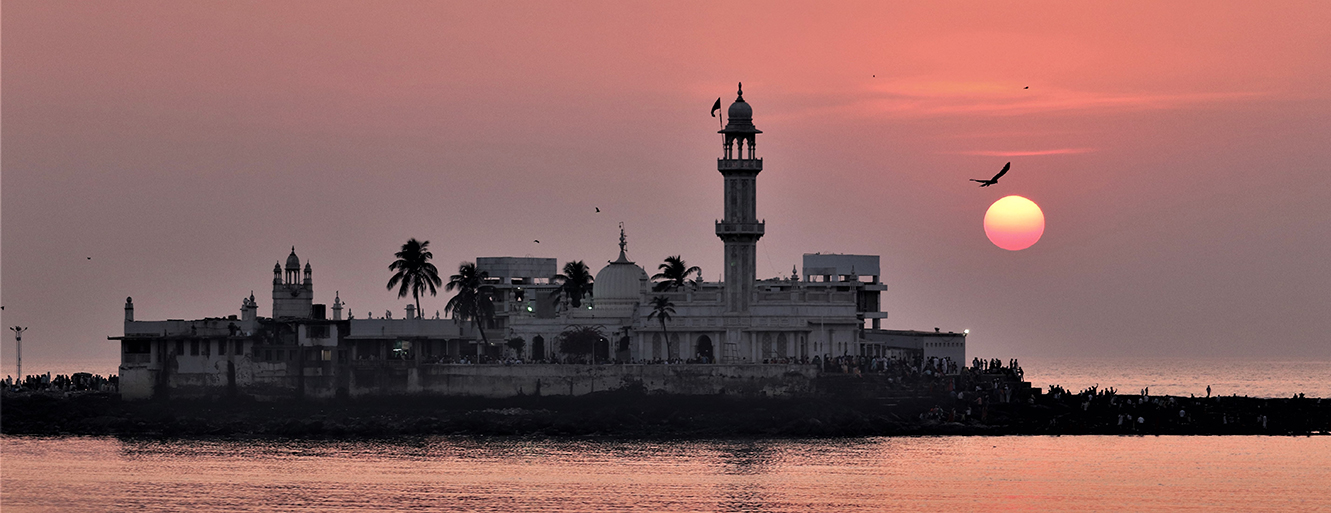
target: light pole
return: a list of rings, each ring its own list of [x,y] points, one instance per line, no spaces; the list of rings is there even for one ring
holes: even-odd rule
[[[9,329],[15,332],[16,339],[17,381],[22,382],[23,378],[21,370],[22,365],[21,360],[21,334],[29,328],[26,327],[14,326]]]

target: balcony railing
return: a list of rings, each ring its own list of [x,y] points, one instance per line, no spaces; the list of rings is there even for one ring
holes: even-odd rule
[[[738,234],[761,235],[765,234],[765,222],[759,222],[743,223],[716,221],[716,234],[720,235],[725,234]]]
[[[762,159],[730,159],[718,158],[718,171],[762,171]]]

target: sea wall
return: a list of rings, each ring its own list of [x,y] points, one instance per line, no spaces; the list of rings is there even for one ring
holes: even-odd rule
[[[701,364],[671,365],[615,364],[593,365],[554,364],[484,365],[475,364],[355,365],[264,363],[245,360],[233,363],[225,362],[199,369],[174,366],[166,371],[121,368],[124,399],[146,399],[160,393],[177,398],[241,395],[265,399],[300,397],[356,397],[423,394],[462,397],[577,396],[606,391],[630,390],[677,395],[724,395],[781,397],[813,394],[819,372],[814,365],[782,364]]]
[[[812,393],[814,380],[819,372],[813,365],[648,365],[626,364],[592,365],[541,364],[529,365],[461,365],[446,364],[401,368],[360,368],[352,370],[347,394],[355,396],[424,393],[453,396],[510,397],[526,395],[577,396],[598,392],[637,388],[647,392],[680,395],[707,395],[786,396]],[[307,395],[323,395],[333,391],[326,386],[310,387],[311,379],[306,377]]]

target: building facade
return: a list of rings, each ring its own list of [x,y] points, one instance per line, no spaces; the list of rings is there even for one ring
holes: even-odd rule
[[[777,383],[782,373],[817,374],[813,362],[847,356],[910,358],[947,357],[965,363],[965,334],[882,329],[881,294],[885,291],[877,255],[804,254],[802,271],[785,278],[758,280],[755,273],[756,245],[765,232],[765,221],[757,216],[756,187],[764,162],[756,153],[757,129],[741,88],[728,110],[729,121],[722,130],[722,156],[716,160],[724,191],[723,217],[713,227],[723,246],[724,275],[720,282],[691,281],[685,287],[656,291],[645,269],[630,259],[626,234],[621,226],[618,254],[595,274],[593,295],[576,308],[556,294],[558,262],[550,257],[479,257],[476,266],[486,274],[495,316],[479,321],[462,321],[405,308],[405,315],[343,319],[340,294],[335,294],[330,320],[324,305],[315,303],[311,264],[302,265],[293,247],[284,264],[274,264],[272,317],[260,318],[254,294],[242,300],[240,315],[197,320],[135,321],[132,300],[127,299],[124,335],[111,338],[122,342],[121,391],[126,398],[209,394],[221,389],[258,396],[359,394],[377,391],[426,391],[473,394],[485,390],[485,378],[498,387],[479,395],[501,395],[541,389],[544,378],[547,389],[592,390],[606,382],[605,371],[565,365],[561,371],[462,371],[455,367],[507,356],[528,362],[597,363],[618,362],[626,376],[634,375],[673,390],[726,390],[726,380],[770,380],[774,391],[800,386]],[[640,366],[663,362],[715,365],[712,385],[688,387]],[[572,353],[559,345],[564,335],[581,326],[601,334],[590,353]],[[654,313],[654,303],[669,302],[675,311],[664,324]],[[600,377],[587,388],[571,385],[592,373]],[[542,377],[499,379],[504,372]],[[466,388],[448,388],[466,381]]]

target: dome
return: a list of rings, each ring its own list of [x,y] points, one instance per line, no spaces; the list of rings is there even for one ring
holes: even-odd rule
[[[643,284],[648,280],[648,276],[644,269],[630,261],[622,253],[617,261],[611,262],[597,273],[594,282],[594,300],[599,307],[608,303],[636,303],[641,301]]]
[[[621,222],[620,247],[620,252],[617,260],[611,262],[597,273],[594,282],[594,299],[597,307],[628,306],[641,302],[643,288],[648,278],[646,271],[627,259],[626,254],[627,243]]]
[[[300,261],[295,253],[293,245],[291,254],[287,258],[285,268],[291,270],[301,270]]]
[[[742,135],[743,134],[757,134],[762,132],[755,127],[752,120],[753,113],[752,107],[743,99],[742,84],[740,84],[735,102],[731,104],[728,110],[728,121],[726,125],[719,133]]]
[[[728,108],[728,119],[736,121],[746,120],[751,123],[752,117],[752,109],[750,105],[744,101],[742,95]]]

